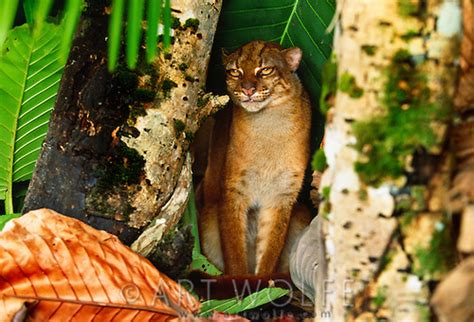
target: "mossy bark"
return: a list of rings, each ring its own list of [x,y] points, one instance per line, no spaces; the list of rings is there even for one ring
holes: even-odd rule
[[[326,191],[327,196],[320,207],[327,265],[326,279],[315,281],[316,289],[323,291],[316,306],[316,319],[323,319],[329,314],[334,321],[385,318],[395,321],[409,320],[422,321],[429,318],[430,311],[428,305],[429,292],[428,281],[439,279],[450,264],[450,258],[445,258],[452,248],[450,242],[450,220],[443,197],[449,186],[450,158],[446,151],[446,130],[451,118],[451,107],[457,76],[457,63],[461,30],[461,8],[458,1],[365,1],[339,2],[334,51],[337,64],[337,91],[332,99],[325,101],[333,106],[328,110],[325,138],[325,154],[328,166],[322,177],[320,191]],[[438,252],[439,260],[425,256],[426,252]]]
[[[81,20],[65,70],[46,140],[25,203],[25,211],[45,207],[80,219],[97,228],[106,230],[119,236],[121,240],[143,255],[152,256],[160,240],[178,221],[185,209],[189,196],[192,178],[189,145],[203,120],[226,104],[229,98],[215,96],[203,90],[207,73],[207,67],[221,4],[204,1],[186,1],[176,0],[172,2],[174,19],[172,46],[167,50],[162,49],[151,66],[146,63],[144,55],[140,55],[136,70],[131,71],[122,65],[113,74],[107,71],[107,42],[109,10],[101,3],[90,2]]]

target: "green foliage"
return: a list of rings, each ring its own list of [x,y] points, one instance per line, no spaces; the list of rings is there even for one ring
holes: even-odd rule
[[[39,33],[32,34],[28,25],[15,28],[9,34],[3,50],[3,54],[0,58],[0,138],[0,169],[0,199],[5,200],[6,213],[13,213],[12,196],[12,183],[30,179],[48,126],[49,116],[54,104],[63,68],[58,54],[61,48],[62,28],[56,25],[45,23]]]
[[[418,7],[418,2],[416,2],[412,0],[398,0],[398,10],[400,15],[403,16],[413,16],[417,14],[419,10]]]
[[[289,290],[278,288],[265,288],[246,297],[242,299],[236,298],[227,299],[221,300],[210,300],[202,303],[200,315],[204,317],[210,316],[213,311],[223,312],[224,313],[233,314],[252,309],[271,302],[279,298],[288,294]]]
[[[374,308],[379,308],[383,306],[386,300],[387,296],[387,288],[385,287],[379,287],[378,289],[377,287],[377,292],[374,298],[372,298],[372,304],[376,307]]]
[[[326,169],[327,165],[326,157],[323,149],[319,149],[314,153],[311,164],[314,171],[322,172]]]
[[[127,66],[132,69],[136,68],[142,36],[143,12],[146,8],[146,16],[147,20],[145,36],[146,46],[146,59],[148,63],[152,62],[157,52],[158,30],[158,25],[161,21],[163,25],[163,45],[164,49],[169,48],[171,41],[171,25],[172,25],[170,0],[150,0],[146,2],[143,0],[128,1],[127,20],[126,55]],[[109,27],[108,53],[109,53],[108,67],[110,71],[115,70],[120,53],[121,38],[123,26],[123,20],[125,0],[112,0],[112,9]]]
[[[64,27],[62,39],[61,52],[62,63],[65,64],[68,56],[74,35],[79,19],[81,13],[84,5],[82,0],[68,0],[66,4],[65,16],[63,24]]]
[[[454,261],[455,248],[454,247],[451,238],[452,232],[447,220],[437,222],[437,223],[429,244],[428,248],[418,247],[415,252],[414,265],[413,272],[422,279],[428,280],[442,273],[448,272],[453,265]]]
[[[127,29],[127,41],[126,52],[127,64],[131,69],[135,69],[137,64],[138,54],[141,38],[141,26],[143,14],[144,6],[144,0],[134,0],[128,2]]]
[[[337,64],[336,60],[333,55],[324,65],[322,72],[322,86],[320,100],[319,99],[320,107],[320,111],[324,114],[326,114],[331,106],[333,106],[334,102],[335,95],[337,91]]]
[[[157,44],[158,26],[158,22],[160,21],[162,8],[161,7],[161,0],[148,0],[147,3],[148,7],[146,12],[147,16],[146,43],[147,43],[146,52],[147,62],[151,63],[156,55],[156,51],[157,46],[153,44]]]
[[[349,95],[350,97],[355,98],[360,98],[363,94],[364,93],[363,89],[358,86],[357,85],[354,76],[346,72],[344,72],[340,77],[338,86],[339,90]]]
[[[10,214],[0,215],[0,231],[2,231],[5,225],[8,221],[13,219],[18,218],[22,215],[18,213],[13,213],[15,214]]]
[[[11,27],[13,23],[15,16],[17,8],[18,2],[17,0],[2,0],[0,3],[0,48],[1,48],[5,40],[8,31]]]
[[[313,102],[318,102],[322,85],[321,72],[324,64],[331,54],[333,36],[327,30],[335,11],[335,0],[320,1],[300,0],[272,0],[250,1],[230,0],[224,2],[215,39],[215,48],[224,48],[231,51],[252,40],[259,39],[278,42],[285,47],[299,46],[303,51],[303,59],[298,72],[306,88],[310,93]]]
[[[437,143],[436,136],[431,126],[434,121],[442,120],[446,117],[445,108],[441,102],[432,102],[431,93],[424,75],[412,60],[408,51],[400,50],[394,56],[390,65],[386,71],[385,91],[382,103],[386,110],[384,115],[378,116],[366,121],[362,121],[354,123],[354,132],[357,138],[356,148],[365,157],[355,165],[355,169],[366,183],[376,186],[386,178],[397,178],[403,174],[408,157],[419,149],[429,149]]]
[[[191,189],[188,205],[183,215],[183,220],[184,224],[191,226],[191,232],[194,238],[194,245],[192,253],[192,262],[190,266],[190,270],[199,270],[211,275],[217,276],[222,274],[217,267],[210,263],[207,259],[201,252],[199,235],[198,222],[197,218],[198,214],[195,203],[194,189]]]

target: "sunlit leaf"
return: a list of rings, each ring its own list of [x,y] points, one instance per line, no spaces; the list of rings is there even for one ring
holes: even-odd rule
[[[13,213],[12,196],[12,183],[30,179],[43,141],[47,131],[49,117],[55,101],[64,65],[60,62],[58,53],[61,45],[61,26],[45,23],[39,33],[32,34],[28,25],[17,27],[11,31],[5,44],[6,53],[0,57],[0,138],[0,199],[5,199],[6,213]]]
[[[0,3],[0,50],[4,42],[8,31],[11,27],[13,23],[15,16],[18,4],[18,0],[2,0]]]

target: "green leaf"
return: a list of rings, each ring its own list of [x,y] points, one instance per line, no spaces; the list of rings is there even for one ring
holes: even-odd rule
[[[33,25],[34,19],[35,1],[36,0],[24,0],[23,3],[23,8],[25,16],[26,21],[28,25]]]
[[[15,17],[18,4],[18,0],[2,0],[0,3],[0,48],[1,48],[5,40],[8,31],[11,27],[13,23]]]
[[[36,4],[35,2],[34,13],[34,19],[35,31],[33,32],[37,33],[41,32],[42,26],[43,28],[43,23],[47,16],[51,8],[53,1],[51,0],[38,0]]]
[[[220,270],[211,263],[208,260],[201,252],[199,235],[198,224],[197,218],[198,214],[195,203],[195,199],[194,190],[192,189],[190,193],[190,198],[186,209],[183,215],[183,222],[186,224],[191,226],[191,232],[194,238],[194,246],[192,256],[191,270],[199,270],[211,275],[217,276],[223,274]]]
[[[16,213],[12,214],[0,215],[0,231],[2,231],[6,223],[10,220],[17,218],[18,218],[22,215],[19,213]]]
[[[128,10],[127,33],[127,43],[126,52],[127,64],[130,69],[134,69],[136,66],[140,44],[141,38],[141,27],[144,7],[144,0],[134,0],[129,2]]]
[[[108,68],[110,72],[114,70],[118,60],[120,50],[120,46],[122,29],[122,19],[124,8],[124,0],[112,0],[112,8],[109,26],[108,52]]]
[[[68,0],[66,4],[66,11],[63,24],[64,28],[61,50],[61,62],[66,64],[66,62],[74,35],[79,19],[83,6],[83,0]]]
[[[262,0],[258,1],[244,0],[229,0],[224,2],[215,39],[215,46],[224,48],[231,51],[252,40],[259,39],[277,42],[286,47],[297,46],[303,50],[303,60],[298,71],[306,89],[310,92],[312,100],[315,104],[319,101],[319,97],[322,85],[321,74],[324,63],[330,56],[333,38],[331,33],[327,33],[327,29],[333,17],[335,10],[335,0]]]
[[[200,315],[205,317],[211,315],[212,311],[216,311],[231,314],[233,314],[252,309],[268,303],[283,296],[288,294],[290,290],[279,288],[266,288],[262,290],[251,294],[243,299],[235,298],[228,299],[222,300],[210,300],[202,303]]]
[[[161,15],[161,4],[162,6],[161,0],[148,0],[147,15],[146,43],[146,52],[147,62],[151,63],[154,58],[156,54],[157,44],[158,22],[160,21]]]
[[[12,183],[30,179],[44,138],[47,132],[49,117],[55,101],[64,65],[60,63],[59,51],[61,44],[62,26],[45,23],[40,31],[33,36],[26,24],[10,31],[4,47],[4,52],[0,59],[0,199],[5,200],[6,213],[13,213],[12,194]]]
[[[170,37],[171,29],[171,7],[170,0],[164,0],[163,23],[164,28],[163,41],[163,45],[164,49],[165,49],[169,48],[171,41],[171,35]]]

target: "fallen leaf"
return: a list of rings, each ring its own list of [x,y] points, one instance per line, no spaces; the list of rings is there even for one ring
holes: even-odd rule
[[[173,320],[182,317],[190,317],[200,309],[200,303],[178,284],[158,271],[151,263],[122,244],[117,237],[104,231],[99,231],[78,220],[61,215],[51,210],[42,209],[33,211],[8,223],[0,234],[0,321],[13,321],[12,317],[26,313],[30,321],[126,321],[150,321]]]

